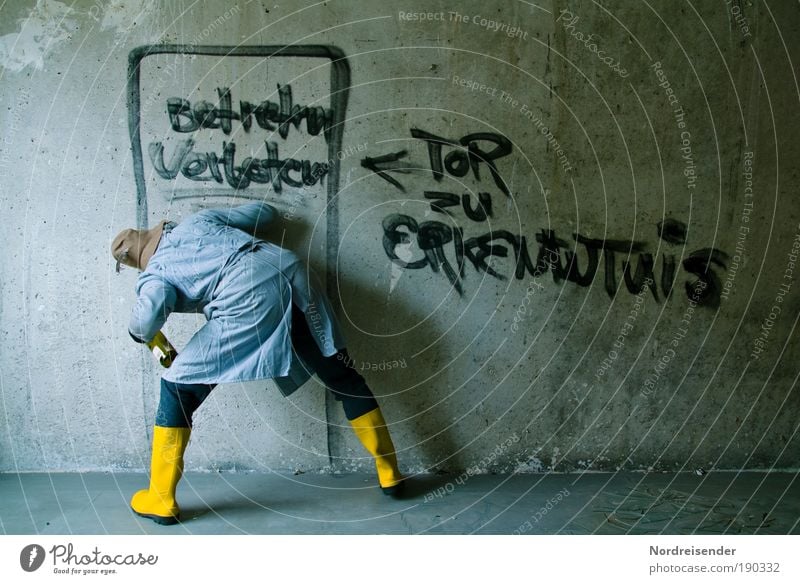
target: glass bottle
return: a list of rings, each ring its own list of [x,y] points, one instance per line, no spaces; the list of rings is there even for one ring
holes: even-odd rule
[[[158,331],[154,337],[150,342],[146,343],[163,367],[169,368],[178,354],[176,349],[171,344],[162,332]]]

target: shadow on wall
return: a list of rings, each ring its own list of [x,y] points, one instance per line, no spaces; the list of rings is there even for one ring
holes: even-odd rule
[[[423,406],[424,412],[419,411],[418,405],[430,401],[426,395],[441,375],[431,369],[427,363],[443,361],[436,344],[425,350],[424,367],[414,362],[413,354],[417,353],[415,339],[438,339],[442,333],[435,324],[401,295],[393,295],[390,309],[380,310],[387,305],[386,292],[381,287],[365,286],[337,271],[327,277],[336,279],[334,287],[345,292],[340,300],[350,313],[365,306],[380,314],[374,327],[379,328],[381,320],[390,320],[393,325],[404,329],[414,327],[413,333],[404,333],[404,340],[393,345],[394,353],[380,355],[380,362],[373,363],[367,360],[370,335],[349,322],[341,309],[338,315],[347,340],[351,363],[366,380],[379,402],[390,427],[401,467],[418,466],[422,460],[428,472],[442,467],[457,468],[460,461],[455,454],[462,446],[454,442],[447,428],[450,423],[446,410],[447,401],[431,406]],[[329,447],[334,470],[349,470],[362,465],[366,471],[373,465],[372,460],[364,457],[358,446],[353,448],[353,457],[348,452],[348,447],[357,444],[339,402],[327,391],[326,408],[328,417]],[[290,249],[297,249],[312,236],[313,225],[281,216],[273,225],[269,233],[257,234],[267,240]],[[325,273],[325,267],[320,258],[302,258],[312,270],[321,275]],[[321,389],[321,383],[316,377],[298,391],[313,391]]]
[[[364,279],[346,277],[339,274],[338,286],[342,293],[341,301],[343,308],[340,313],[343,326],[352,331],[348,340],[353,364],[366,379],[384,410],[391,429],[400,462],[430,472],[443,468],[457,468],[461,461],[457,453],[464,445],[454,441],[452,432],[447,429],[452,423],[452,403],[445,397],[452,389],[441,384],[453,384],[436,364],[446,362],[448,357],[442,347],[444,330],[410,295],[389,293],[387,287],[367,285]],[[371,333],[384,334],[390,331],[402,331],[389,338],[374,337]],[[341,439],[349,438],[349,431],[343,430]],[[332,440],[333,446],[343,446]],[[449,294],[457,294],[452,288]]]

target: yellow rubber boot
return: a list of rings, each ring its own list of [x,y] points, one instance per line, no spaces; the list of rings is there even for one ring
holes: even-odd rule
[[[177,523],[180,510],[175,499],[176,486],[182,475],[183,467],[183,455],[189,440],[191,428],[175,428],[155,426],[153,436],[153,447],[151,464],[150,489],[138,491],[132,498],[131,507],[134,512],[143,517],[149,518],[162,525],[171,525]]]
[[[376,408],[350,421],[357,437],[368,452],[375,458],[376,468],[380,485],[384,493],[391,495],[399,495],[402,487],[403,477],[398,468],[394,445],[389,434],[385,421],[379,408]]]

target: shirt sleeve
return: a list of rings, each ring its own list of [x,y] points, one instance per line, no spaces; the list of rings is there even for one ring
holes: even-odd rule
[[[137,302],[132,311],[129,326],[129,332],[132,337],[140,342],[150,342],[163,326],[169,315],[174,309],[177,299],[177,291],[173,286],[158,276],[144,274],[137,283]]]
[[[271,205],[265,202],[254,202],[252,203],[226,209],[210,209],[203,212],[207,216],[225,225],[237,228],[251,235],[258,231],[262,231],[272,223],[277,215],[276,209]]]

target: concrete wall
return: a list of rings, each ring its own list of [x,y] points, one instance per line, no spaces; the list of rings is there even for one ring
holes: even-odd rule
[[[198,209],[266,198],[283,212],[273,238],[297,250],[327,279],[356,361],[381,401],[406,471],[530,471],[588,469],[796,468],[800,460],[797,340],[800,210],[797,200],[798,10],[784,3],[705,2],[698,4],[386,1],[266,2],[40,1],[10,1],[0,7],[0,179],[3,220],[0,224],[0,470],[142,469],[147,465],[160,370],[151,355],[132,343],[125,332],[136,272],[115,274],[108,244],[119,228],[181,218]],[[220,386],[199,412],[186,466],[196,469],[343,471],[370,468],[337,403],[313,380],[287,400],[268,382]],[[212,110],[227,86],[233,112],[262,103],[263,122],[192,130],[196,114],[175,113],[176,132],[167,113],[168,98],[186,99],[192,112]],[[247,158],[308,161],[306,187],[291,186],[303,173],[244,185],[235,169]],[[281,132],[269,122],[289,88],[293,104],[313,106],[317,115]],[[180,346],[202,322],[202,316],[175,315],[165,331]],[[220,157],[235,143],[230,178],[206,153]]]

